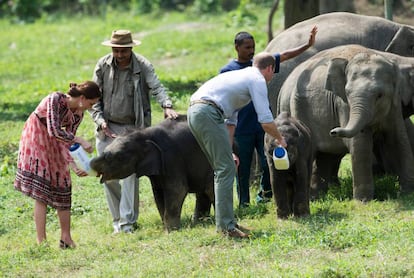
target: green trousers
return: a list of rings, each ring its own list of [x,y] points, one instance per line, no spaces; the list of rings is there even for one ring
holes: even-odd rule
[[[234,216],[233,205],[233,187],[236,170],[232,154],[232,149],[230,144],[229,135],[222,113],[213,106],[201,103],[197,103],[189,107],[187,115],[190,129],[210,163],[214,171],[215,201],[215,215],[217,231],[221,231],[233,229],[237,223]]]

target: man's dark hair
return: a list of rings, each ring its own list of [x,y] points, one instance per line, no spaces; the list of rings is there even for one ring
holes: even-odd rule
[[[244,43],[242,42],[246,39],[250,39],[254,40],[254,38],[250,33],[242,31],[242,32],[237,33],[234,40],[235,45],[239,46]]]

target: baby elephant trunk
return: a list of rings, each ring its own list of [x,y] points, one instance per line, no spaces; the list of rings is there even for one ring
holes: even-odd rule
[[[366,110],[363,106],[358,106],[354,105],[351,109],[350,117],[346,127],[339,127],[335,128],[330,131],[330,137],[350,138],[355,136],[359,132],[364,129],[371,120],[372,116],[370,112]]]

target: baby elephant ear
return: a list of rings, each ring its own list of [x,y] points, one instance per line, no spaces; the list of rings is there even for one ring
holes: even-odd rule
[[[400,73],[397,84],[398,95],[401,99],[404,108],[408,108],[409,114],[403,116],[410,117],[414,102],[414,64],[399,64],[397,70]]]
[[[325,86],[325,89],[333,92],[334,94],[339,96],[346,102],[345,90],[346,80],[345,70],[348,63],[348,60],[341,58],[334,58],[330,60],[328,67]]]
[[[164,166],[163,156],[163,152],[159,145],[155,142],[151,140],[146,140],[144,145],[142,146],[144,151],[144,155],[142,160],[137,161],[136,170],[137,176],[146,176],[159,175],[164,173],[163,164]]]

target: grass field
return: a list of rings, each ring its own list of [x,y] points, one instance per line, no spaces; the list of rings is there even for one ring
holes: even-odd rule
[[[47,218],[48,243],[36,245],[33,217],[33,201],[13,189],[16,154],[21,130],[25,120],[43,97],[54,90],[66,91],[70,82],[90,79],[97,59],[111,50],[99,44],[109,37],[113,29],[130,29],[143,44],[135,49],[152,61],[161,80],[170,90],[178,111],[185,114],[190,93],[200,84],[218,72],[219,68],[235,55],[232,43],[235,32],[246,30],[254,34],[257,42],[256,51],[264,49],[266,42],[266,9],[252,6],[251,10],[259,20],[251,24],[244,20],[242,26],[235,24],[234,14],[219,14],[212,16],[192,16],[188,14],[166,13],[143,16],[109,11],[106,18],[75,17],[71,18],[45,18],[33,25],[12,25],[6,21],[0,21],[0,40],[0,277],[410,277],[414,276],[414,196],[399,196],[397,179],[389,177],[376,180],[377,200],[365,204],[349,199],[352,194],[349,163],[346,159],[341,166],[341,187],[334,188],[322,199],[311,203],[311,217],[300,219],[277,220],[273,202],[235,211],[239,222],[254,229],[251,239],[245,241],[231,240],[218,236],[211,218],[198,225],[191,224],[191,214],[194,207],[194,197],[190,195],[185,202],[182,215],[182,230],[165,234],[153,200],[152,192],[147,178],[140,179],[140,205],[139,228],[134,234],[112,235],[112,225],[102,186],[95,177],[79,178],[73,175],[72,234],[79,248],[62,252],[58,247],[60,232],[55,210],[50,209]],[[87,115],[78,133],[93,142],[93,124]],[[161,120],[161,110],[154,104],[154,124]],[[275,25],[281,20],[279,13],[275,18]],[[252,192],[257,190],[254,184]]]

